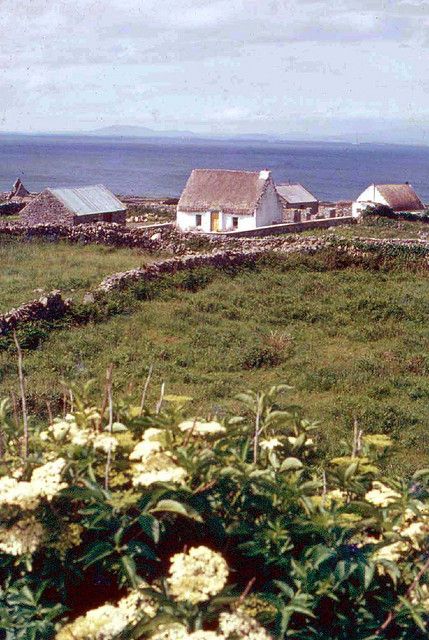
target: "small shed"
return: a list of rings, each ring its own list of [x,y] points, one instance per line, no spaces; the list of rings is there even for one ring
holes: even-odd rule
[[[194,169],[191,174],[177,205],[177,214],[176,223],[178,228],[184,231],[201,231],[208,232],[231,231],[244,231],[282,222],[282,206],[269,170],[264,170],[257,172],[248,171],[208,169]]]
[[[276,188],[283,206],[283,218],[287,221],[294,221],[296,217],[295,213],[300,210],[306,210],[306,213],[311,217],[318,213],[319,203],[318,199],[309,192],[305,187],[298,183],[295,184],[287,183],[277,184]]]
[[[126,223],[126,206],[104,186],[99,184],[90,186],[71,188],[47,188],[22,210],[20,216],[23,223],[31,225],[43,223],[48,224],[60,224],[73,225],[96,222],[113,222],[121,224]]]
[[[410,184],[408,182],[400,184],[372,184],[363,191],[352,206],[352,215],[358,217],[368,207],[374,207],[378,205],[383,205],[388,207],[394,211],[406,211],[408,212],[421,211],[425,209],[424,205]]]

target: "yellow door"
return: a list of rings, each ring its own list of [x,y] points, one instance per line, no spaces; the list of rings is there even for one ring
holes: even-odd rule
[[[213,211],[212,213],[211,211],[210,229],[213,233],[219,231],[219,212],[217,211]]]

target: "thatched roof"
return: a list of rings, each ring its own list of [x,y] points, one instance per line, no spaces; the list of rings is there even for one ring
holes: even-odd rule
[[[308,190],[304,188],[301,184],[297,183],[298,184],[277,184],[276,187],[278,193],[283,200],[289,204],[312,203],[317,203],[318,201]]]
[[[411,185],[407,183],[402,184],[389,184],[375,185],[376,188],[381,195],[386,201],[390,208],[397,211],[414,211],[423,210],[424,206]]]
[[[178,211],[201,212],[212,210],[220,210],[226,213],[252,215],[265,189],[268,182],[272,180],[269,171],[254,172],[226,170],[194,169],[187,182],[178,204]]]

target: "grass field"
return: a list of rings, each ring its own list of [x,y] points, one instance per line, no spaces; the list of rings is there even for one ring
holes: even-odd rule
[[[139,266],[154,258],[130,249],[113,249],[103,246],[91,245],[85,246],[60,242],[52,243],[35,240],[25,242],[4,236],[0,242],[0,313],[40,296],[42,291],[49,291],[53,289],[59,289],[66,295],[79,298],[90,287],[95,285],[107,274]]]
[[[318,235],[319,236],[334,235],[348,238],[361,237],[386,238],[398,238],[407,239],[414,238],[429,239],[429,224],[415,221],[397,221],[380,217],[375,218],[369,218],[357,224],[306,231],[301,234],[305,237]]]
[[[58,401],[62,393],[60,380],[84,382],[93,377],[102,382],[107,364],[114,362],[115,389],[129,389],[137,398],[151,363],[155,364],[149,399],[154,401],[164,380],[167,392],[193,396],[194,411],[212,415],[221,411],[226,398],[246,388],[261,388],[274,383],[285,382],[294,386],[290,399],[302,406],[304,415],[320,420],[322,437],[330,450],[341,451],[341,438],[351,437],[354,418],[366,432],[385,432],[395,439],[395,464],[406,471],[429,463],[429,324],[429,283],[426,273],[406,270],[401,262],[385,271],[370,271],[360,268],[326,270],[318,257],[299,260],[295,256],[232,275],[204,271],[191,277],[183,274],[175,278],[175,287],[161,286],[148,297],[144,290],[128,296],[119,313],[105,320],[56,330],[35,350],[25,352],[28,395],[32,407],[43,411],[45,400]],[[15,355],[11,349],[0,352],[0,397],[17,388]],[[100,270],[110,254],[97,251]],[[117,260],[133,260],[133,256],[114,252]]]

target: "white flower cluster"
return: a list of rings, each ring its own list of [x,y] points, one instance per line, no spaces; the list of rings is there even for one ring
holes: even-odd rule
[[[46,430],[41,432],[39,436],[42,441],[47,441],[50,437],[57,441],[66,441],[77,446],[88,446],[92,444],[95,450],[101,450],[107,453],[116,449],[119,441],[113,436],[104,432],[98,433],[90,426],[80,427],[73,414],[68,414],[62,419],[55,419],[52,425]],[[84,423],[89,424],[93,421],[100,419],[100,414],[94,409],[89,409],[84,417]],[[114,423],[113,428],[114,426],[119,423]]]
[[[170,452],[165,451],[165,432],[159,429],[151,428],[144,432],[142,441],[137,444],[129,456],[131,460],[139,460],[140,462],[134,464],[132,468],[133,476],[132,482],[134,486],[149,486],[157,482],[169,482],[179,484],[183,482],[187,474],[186,470],[176,464]]]
[[[31,554],[35,552],[43,540],[44,530],[43,526],[39,523],[33,515],[31,515],[18,521],[9,528],[0,528],[0,551],[13,556],[20,556],[26,554]]]
[[[186,432],[192,432],[193,435],[213,435],[227,432],[226,431],[226,428],[217,421],[212,421],[206,422],[195,419],[193,420],[188,420],[184,421],[179,424],[179,430]]]
[[[379,481],[374,481],[372,485],[372,489],[366,493],[365,497],[366,501],[378,507],[386,507],[396,501],[401,497],[399,493],[388,487]]]
[[[194,604],[208,600],[210,596],[218,594],[226,584],[229,573],[228,567],[222,555],[205,546],[191,547],[187,553],[175,554],[172,558],[169,572],[171,576],[166,580],[174,598],[180,601],[187,601]]]
[[[136,623],[144,614],[150,618],[156,616],[156,607],[154,602],[138,591],[133,591],[127,596],[121,599],[116,606],[108,603],[89,611],[84,615],[79,617],[72,622],[64,626],[56,635],[56,640],[110,640],[119,634],[130,624]]]
[[[12,477],[6,476],[0,478],[0,506],[16,506],[23,510],[33,510],[38,506],[40,499],[45,497],[50,501],[60,491],[68,485],[62,481],[61,474],[66,463],[62,457],[34,469],[30,481],[19,481]]]
[[[219,621],[219,627],[225,638],[230,638],[231,636],[235,638],[246,638],[246,640],[271,640],[271,638],[264,628],[254,619],[248,616],[238,608],[235,613],[221,613]]]
[[[150,640],[226,640],[239,638],[244,640],[272,640],[270,635],[266,631],[256,620],[247,616],[240,608],[234,613],[221,613],[219,620],[219,627],[218,631],[207,631],[201,630],[189,633],[184,625],[178,623],[174,623],[160,626],[154,635],[152,635]]]

